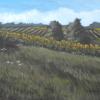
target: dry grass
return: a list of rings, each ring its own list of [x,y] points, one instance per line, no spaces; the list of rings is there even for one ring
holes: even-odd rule
[[[36,47],[21,47],[20,50],[13,52],[1,52],[0,55],[0,99],[3,100],[85,100],[99,100],[100,98],[99,93],[100,95],[100,58],[94,57],[82,56],[69,54],[62,52],[58,52],[42,48]]]

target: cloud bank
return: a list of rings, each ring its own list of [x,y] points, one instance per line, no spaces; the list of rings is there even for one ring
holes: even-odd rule
[[[0,22],[5,23],[13,22],[17,23],[21,22],[28,23],[40,23],[49,24],[50,21],[55,20],[56,20],[63,24],[68,24],[68,23],[73,21],[76,18],[81,18],[82,20],[82,24],[84,25],[88,25],[93,22],[96,21],[100,22],[100,9],[96,10],[89,11],[85,11],[77,12],[72,9],[66,8],[62,8],[62,7],[55,10],[49,11],[40,11],[36,9],[34,9],[32,10],[19,13],[5,12],[0,13]]]

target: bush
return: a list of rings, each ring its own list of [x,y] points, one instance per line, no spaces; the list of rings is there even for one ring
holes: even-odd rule
[[[64,37],[63,30],[62,32],[62,27],[60,23],[56,21],[52,21],[51,20],[50,27],[52,31],[52,36],[57,40],[62,40]]]

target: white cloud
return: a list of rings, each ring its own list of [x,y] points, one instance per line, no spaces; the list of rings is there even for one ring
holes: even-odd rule
[[[82,19],[82,24],[84,25],[88,25],[94,21],[99,21],[100,23],[100,8],[99,10],[87,11],[77,12],[71,9],[67,8],[60,8],[55,10],[49,11],[47,11],[43,12],[36,9],[33,9],[33,10],[20,13],[7,13],[9,12],[0,13],[0,22],[6,23],[7,22],[14,22],[18,23],[18,22],[33,23],[43,23],[47,24],[51,21],[53,20],[57,20],[63,24],[67,24],[72,21],[77,17]]]

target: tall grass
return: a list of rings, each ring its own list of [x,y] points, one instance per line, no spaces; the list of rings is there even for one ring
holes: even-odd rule
[[[21,47],[20,50],[11,52],[8,51],[4,52],[0,52],[0,100],[85,100],[99,100],[100,98],[99,93],[100,95],[100,58],[76,55],[69,54],[62,52],[58,52],[38,47],[33,47],[29,46],[31,47]]]

